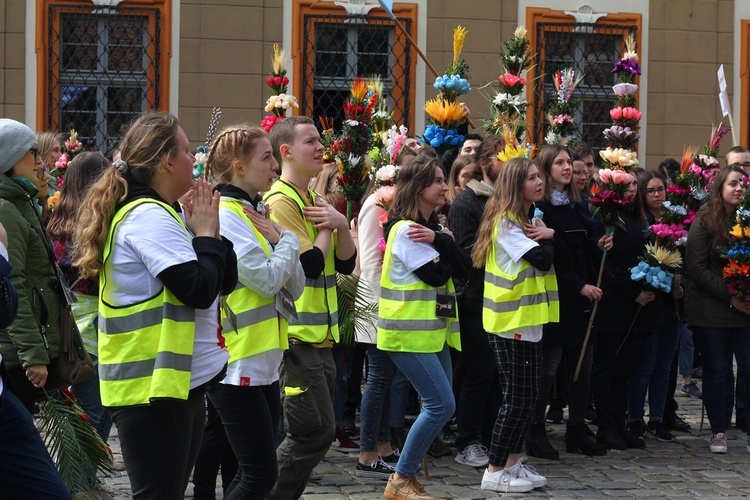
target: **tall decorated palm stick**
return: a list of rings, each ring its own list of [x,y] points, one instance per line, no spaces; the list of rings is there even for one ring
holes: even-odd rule
[[[637,76],[641,74],[634,38],[632,34],[626,39],[624,55],[615,64],[611,72],[617,75],[618,83],[612,87],[618,99],[618,105],[609,112],[614,124],[602,132],[608,141],[608,149],[600,151],[603,167],[599,174],[599,188],[595,195],[590,198],[589,203],[596,208],[594,215],[606,226],[605,237],[612,236],[617,222],[623,222],[622,215],[633,209],[633,198],[626,195],[629,186],[635,180],[630,170],[638,166],[636,145],[639,138],[638,129],[642,114],[635,106],[638,87],[635,83]],[[574,382],[578,380],[598,308],[598,298],[594,304],[574,376]],[[597,283],[597,288],[601,286],[607,251],[605,247],[602,257]]]

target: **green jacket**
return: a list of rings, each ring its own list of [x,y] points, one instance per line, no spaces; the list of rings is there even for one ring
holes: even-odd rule
[[[17,291],[19,302],[17,319],[6,329],[0,329],[0,352],[8,368],[24,367],[41,364],[46,365],[58,355],[60,344],[59,320],[61,303],[64,299],[55,289],[59,289],[59,282],[44,241],[49,241],[31,200],[37,194],[33,188],[20,185],[4,174],[0,174],[0,221],[8,235],[9,261],[13,268],[9,278]]]

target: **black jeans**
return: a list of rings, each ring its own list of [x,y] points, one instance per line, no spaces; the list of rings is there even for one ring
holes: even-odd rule
[[[598,332],[594,352],[592,375],[592,390],[595,400],[597,415],[596,425],[601,429],[624,428],[626,419],[630,373],[637,355],[638,338],[645,333],[633,331],[626,337],[626,332],[617,332],[606,331]]]
[[[482,325],[481,308],[467,306],[463,300],[459,305],[460,315],[460,329],[462,350],[459,356],[459,364],[463,379],[457,399],[456,420],[458,428],[456,447],[460,453],[469,444],[482,444],[488,447],[492,437],[492,432],[500,404],[500,386],[495,357],[489,338]]]
[[[205,390],[203,386],[190,391],[188,400],[162,399],[153,401],[148,405],[110,408],[114,422],[118,429],[123,457],[135,499],[171,500],[183,498],[190,474],[199,452],[205,423]]]
[[[238,471],[237,460],[227,438],[223,423],[210,399],[206,398],[206,422],[199,454],[193,472],[194,496],[195,500],[216,500],[216,479],[220,468],[221,470],[223,495],[226,495],[228,489]]]
[[[237,458],[239,468],[236,476],[226,490],[225,499],[264,499],[273,487],[278,475],[275,440],[280,413],[279,384],[275,382],[271,385],[244,387],[218,383],[208,386],[208,395],[220,416],[224,426],[228,440]]]

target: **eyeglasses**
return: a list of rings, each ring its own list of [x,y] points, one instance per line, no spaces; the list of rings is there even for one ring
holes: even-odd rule
[[[45,175],[49,174],[51,170],[49,165],[45,163],[43,166],[44,167],[33,169],[37,174],[37,178],[40,179],[44,179]]]
[[[38,148],[34,147],[29,149],[29,152],[33,154],[34,160],[36,163],[39,153]]]
[[[648,188],[645,190],[646,194],[651,195],[653,195],[657,193],[664,193],[665,191],[664,185],[656,188]]]
[[[750,162],[746,162],[738,163],[740,162],[736,162],[732,164],[729,166],[734,167],[736,166],[747,169],[750,168]]]

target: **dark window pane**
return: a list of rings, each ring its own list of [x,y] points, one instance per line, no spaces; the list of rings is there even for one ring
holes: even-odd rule
[[[110,21],[108,25],[110,30],[108,41],[108,51],[109,55],[108,68],[111,71],[120,71],[143,72],[144,56],[143,38],[146,27],[147,19],[120,22]]]

